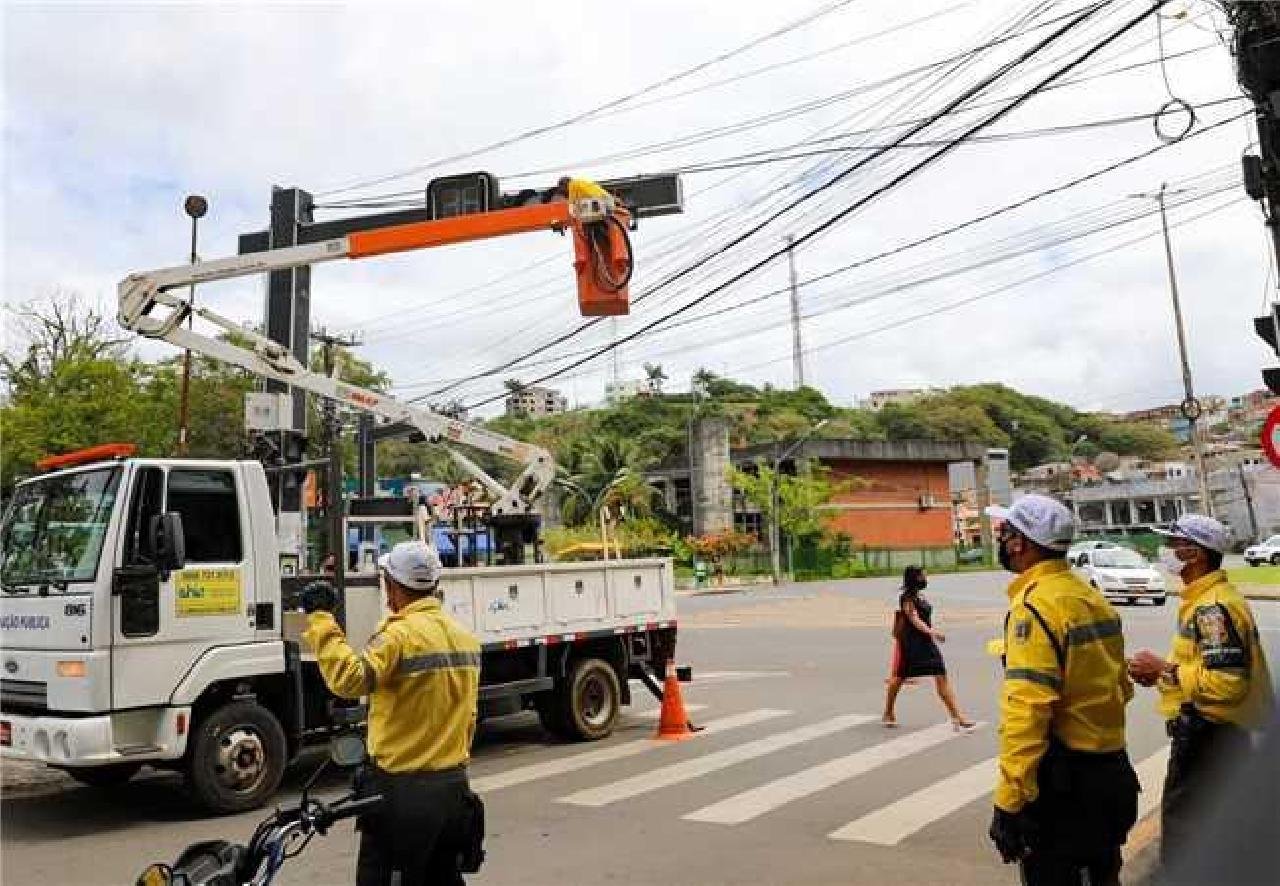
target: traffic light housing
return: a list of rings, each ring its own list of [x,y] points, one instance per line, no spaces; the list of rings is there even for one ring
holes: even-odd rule
[[[1272,310],[1270,314],[1254,318],[1254,327],[1256,334],[1270,346],[1273,352],[1280,356],[1280,303],[1272,305]],[[1263,369],[1262,376],[1265,385],[1273,394],[1280,395],[1280,367]]]

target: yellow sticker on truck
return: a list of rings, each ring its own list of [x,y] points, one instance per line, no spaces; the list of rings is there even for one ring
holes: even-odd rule
[[[237,615],[242,611],[242,577],[238,567],[182,570],[175,575],[176,617],[218,616]]]

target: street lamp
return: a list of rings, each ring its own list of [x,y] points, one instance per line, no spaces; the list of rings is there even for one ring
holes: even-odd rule
[[[180,457],[188,453],[189,395],[191,360],[191,350],[184,350],[180,392],[179,421],[177,451]],[[197,230],[198,220],[206,214],[208,207],[207,199],[199,195],[189,195],[184,202],[184,211],[191,219],[190,263],[195,264],[197,260]],[[195,283],[190,285],[189,308],[194,309]],[[193,323],[193,312],[188,312],[188,328]]]
[[[774,444],[775,454],[772,467],[770,490],[771,513],[770,530],[771,575],[773,584],[778,586],[781,575],[780,550],[780,527],[779,514],[780,508],[779,473],[781,463],[791,456],[816,433],[829,423],[829,419],[823,419],[812,426],[784,452],[779,454],[779,441]]]

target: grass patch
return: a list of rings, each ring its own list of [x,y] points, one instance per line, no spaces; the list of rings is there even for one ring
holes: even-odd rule
[[[1280,585],[1280,566],[1262,566],[1258,567],[1247,567],[1232,569],[1227,572],[1232,583],[1243,584],[1266,585]]]

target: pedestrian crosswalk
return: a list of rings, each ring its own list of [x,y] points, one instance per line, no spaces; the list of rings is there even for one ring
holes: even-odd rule
[[[874,717],[855,715],[842,715],[830,719],[682,761],[599,787],[582,791],[560,798],[559,802],[582,806],[603,806],[675,785],[788,748],[872,721]]]
[[[683,816],[688,820],[726,824],[737,824],[751,820],[786,804],[840,784],[868,771],[957,737],[959,733],[949,723],[926,728],[800,771]]]
[[[602,746],[563,746],[557,755],[473,778],[475,790],[485,795],[534,783],[559,805],[586,809],[610,807],[648,796],[676,798],[678,819],[694,824],[727,827],[745,825],[810,799],[849,798],[850,814],[843,822],[837,817],[816,833],[835,844],[856,843],[895,847],[980,800],[988,803],[998,770],[988,726],[981,722],[975,732],[957,732],[949,722],[910,730],[881,731],[877,716],[847,712],[809,720],[791,710],[760,708],[712,717],[692,741],[669,744],[648,738],[618,740]],[[904,781],[913,788],[867,810],[862,793],[852,788],[865,775],[902,766]],[[1157,808],[1168,753],[1166,749],[1135,761],[1142,788],[1140,815]],[[946,747],[947,753],[930,757],[927,771],[936,773],[940,761],[956,761],[957,768],[920,787],[915,762]],[[651,711],[632,716],[641,724],[654,719]],[[664,817],[670,817],[669,799],[663,803]],[[831,756],[816,761],[829,748],[835,748]],[[830,817],[831,802],[820,808]]]

